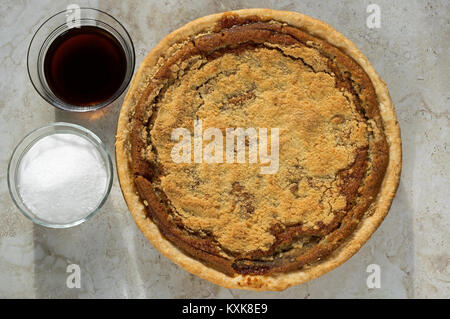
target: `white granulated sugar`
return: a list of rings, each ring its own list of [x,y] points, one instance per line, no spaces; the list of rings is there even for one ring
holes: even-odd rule
[[[36,142],[22,159],[19,167],[18,178],[19,192],[25,205],[39,218],[45,221],[53,223],[70,223],[86,217],[101,201],[107,189],[107,171],[101,155],[94,145],[83,137],[73,134],[56,133],[45,137]]]

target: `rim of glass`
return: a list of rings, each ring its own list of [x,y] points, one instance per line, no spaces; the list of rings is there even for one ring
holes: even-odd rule
[[[9,193],[15,205],[24,216],[36,224],[50,228],[68,228],[76,226],[88,220],[97,213],[104,204],[109,196],[112,187],[113,177],[113,166],[110,154],[102,140],[96,134],[84,127],[76,124],[64,122],[54,122],[37,128],[25,135],[15,147],[9,160],[7,172],[7,181]],[[107,174],[107,179],[106,188],[103,197],[96,207],[83,218],[67,223],[52,223],[38,218],[31,215],[32,211],[25,205],[19,195],[16,180],[16,172],[20,166],[22,160],[24,156],[31,148],[35,144],[44,137],[49,136],[59,132],[46,132],[46,129],[55,127],[65,128],[67,133],[75,134],[88,140],[101,154],[105,162],[105,170]],[[25,145],[22,151],[18,154],[19,148]],[[25,140],[33,137],[30,141],[25,144]],[[29,212],[25,211],[21,206],[22,204]],[[17,191],[15,193],[13,189]],[[93,141],[97,143],[96,145]]]
[[[27,71],[29,79],[35,90],[44,100],[56,108],[67,111],[76,112],[83,112],[96,111],[109,105],[122,95],[132,80],[136,63],[136,58],[134,44],[132,39],[128,31],[121,22],[108,13],[99,9],[88,7],[80,7],[80,10],[91,10],[106,15],[118,24],[123,30],[129,41],[130,46],[129,51],[127,46],[123,47],[123,41],[117,38],[117,34],[122,37],[118,31],[107,23],[97,19],[92,19],[80,18],[80,21],[87,20],[100,22],[114,30],[116,34],[111,34],[121,45],[126,53],[128,51],[130,58],[130,66],[127,62],[127,70],[130,70],[130,75],[126,74],[121,87],[108,99],[100,103],[90,106],[70,105],[72,104],[67,103],[56,97],[57,103],[56,103],[43,94],[41,92],[33,79],[30,69],[31,68],[30,61],[30,51],[37,35],[49,21],[58,16],[66,13],[66,10],[59,11],[48,18],[43,22],[40,25],[33,35],[27,49]],[[48,39],[55,31],[62,26],[58,26],[47,35],[45,39],[39,46],[39,50],[40,52]],[[107,32],[111,33],[108,29]]]

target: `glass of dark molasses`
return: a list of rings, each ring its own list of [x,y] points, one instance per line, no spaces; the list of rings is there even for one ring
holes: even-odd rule
[[[135,63],[134,47],[130,36],[122,24],[109,14],[93,8],[72,8],[60,12],[47,19],[39,28],[34,35],[29,46],[27,57],[27,63],[28,71],[31,81],[39,94],[48,102],[59,109],[78,112],[83,112],[97,110],[110,104],[122,94],[128,85],[133,75]]]

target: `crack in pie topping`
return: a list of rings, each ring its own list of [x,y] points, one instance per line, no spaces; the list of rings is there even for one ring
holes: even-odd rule
[[[374,87],[364,70],[351,58],[327,42],[287,24],[254,16],[243,18],[229,13],[217,23],[214,31],[194,36],[172,46],[166,58],[161,58],[132,115],[131,160],[135,186],[151,220],[156,224],[164,237],[184,252],[211,267],[231,276],[240,274],[259,275],[292,271],[321,260],[338,248],[353,232],[377,195],[387,167],[389,153]],[[260,174],[261,163],[174,163],[170,153],[176,142],[171,139],[172,130],[182,127],[194,131],[193,120],[202,120],[204,130],[209,127],[221,129],[243,127],[279,128],[279,168],[276,174]]]

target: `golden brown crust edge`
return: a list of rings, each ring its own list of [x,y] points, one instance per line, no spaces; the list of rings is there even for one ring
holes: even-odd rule
[[[351,41],[325,23],[305,15],[294,12],[265,9],[245,9],[231,12],[242,17],[255,16],[276,20],[302,29],[329,42],[343,51],[361,65],[373,83],[380,104],[379,106],[389,147],[389,162],[380,191],[376,200],[371,206],[355,231],[339,248],[323,261],[297,271],[280,274],[257,276],[239,275],[235,277],[230,277],[216,270],[185,254],[163,237],[158,228],[147,216],[133,181],[133,176],[130,164],[131,158],[128,147],[128,139],[131,133],[130,126],[130,116],[146,85],[146,80],[150,78],[155,71],[155,67],[160,57],[164,58],[172,45],[187,38],[192,35],[209,31],[213,29],[216,22],[223,18],[223,13],[206,16],[190,22],[167,36],[147,55],[137,72],[126,95],[119,117],[116,138],[116,156],[118,175],[123,194],[134,220],[146,238],[165,256],[189,272],[209,281],[227,288],[236,288],[256,290],[274,290],[281,291],[291,286],[300,284],[318,277],[341,265],[360,249],[378,227],[387,214],[399,183],[401,168],[401,145],[400,130],[393,105],[386,86],[367,59]]]

